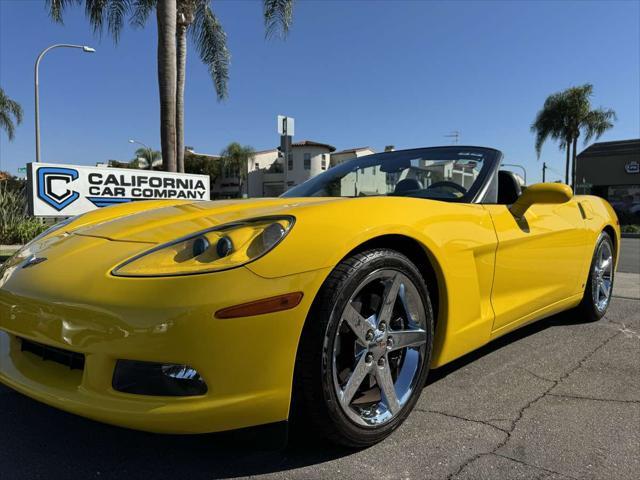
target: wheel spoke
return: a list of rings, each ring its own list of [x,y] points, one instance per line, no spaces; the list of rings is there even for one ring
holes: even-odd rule
[[[396,274],[389,280],[391,280],[386,286],[384,291],[382,308],[378,317],[378,323],[382,321],[389,323],[392,315],[394,306],[401,286],[401,280],[398,274]]]
[[[427,340],[427,335],[425,330],[421,329],[414,330],[407,330],[391,331],[389,332],[392,339],[392,345],[389,350],[392,351],[408,347],[416,347],[425,344]]]
[[[388,360],[383,367],[377,366],[376,369],[376,378],[387,407],[393,416],[401,409],[389,367]]]
[[[342,317],[347,323],[363,345],[367,345],[366,333],[373,328],[372,324],[365,318],[349,303],[345,309]]]
[[[344,389],[343,389],[339,399],[343,406],[348,406],[351,402],[358,389],[371,370],[371,364],[367,364],[365,358],[367,356],[363,353],[360,358]]]
[[[605,300],[609,295],[608,287],[604,280],[599,283],[599,288]]]
[[[608,258],[600,263],[600,271],[607,271],[609,268],[611,264],[612,259],[613,258],[609,257]]]

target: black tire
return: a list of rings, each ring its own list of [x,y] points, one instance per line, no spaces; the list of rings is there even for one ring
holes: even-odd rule
[[[426,284],[420,272],[408,258],[397,251],[386,249],[372,249],[349,257],[336,266],[323,285],[314,301],[303,330],[299,346],[294,379],[294,431],[312,425],[319,434],[333,442],[344,446],[360,448],[370,446],[389,436],[407,417],[415,405],[424,386],[428,372],[432,348],[434,323],[432,309]],[[415,387],[401,410],[392,418],[381,426],[365,427],[357,424],[345,414],[336,396],[333,383],[333,362],[327,360],[328,352],[333,352],[333,344],[343,311],[351,296],[368,275],[380,269],[396,270],[409,278],[416,288],[425,307],[426,352],[421,366],[416,368]]]
[[[602,245],[605,243],[612,255],[612,262],[615,263],[615,252],[612,240],[608,233],[602,231],[596,243],[590,264],[588,276],[582,301],[576,309],[576,312],[588,321],[596,321],[602,318],[605,314],[610,303],[610,298],[612,294],[614,278],[614,269],[612,266],[610,280],[611,284],[609,298],[604,308],[598,308],[593,294],[594,284],[597,280],[596,266],[598,261],[598,253]]]

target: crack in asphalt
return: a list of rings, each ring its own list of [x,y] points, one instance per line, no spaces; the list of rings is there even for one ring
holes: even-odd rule
[[[640,404],[640,400],[625,400],[615,399],[603,398],[584,396],[565,394],[553,393],[548,393],[548,396],[552,396],[556,397],[581,400],[587,400],[604,402],[621,403],[636,404]]]
[[[528,463],[522,460],[510,457],[506,455],[500,454],[494,452],[486,455],[491,455],[503,458],[523,465],[543,471],[547,472],[551,474],[560,475],[574,480],[578,480],[577,478],[570,475],[552,470],[542,467]]]
[[[431,413],[453,418],[469,422],[482,424],[498,430],[503,433],[508,434],[508,430],[504,429],[485,421],[474,419],[464,417],[444,412],[440,411],[424,409],[420,408],[416,408],[413,410],[425,413]],[[509,421],[507,418],[502,421]]]
[[[620,328],[615,329],[617,330],[625,335],[626,338],[636,338],[640,339],[640,333],[637,332],[629,328],[623,323],[615,322],[616,321],[606,320],[608,321],[601,324],[601,325],[606,327],[608,323],[622,328]]]
[[[505,446],[509,441],[517,425],[523,417],[526,411],[543,398],[551,394],[551,391],[572,374],[579,369],[596,353],[603,348],[612,340],[624,332],[618,331],[603,341],[596,347],[580,359],[574,367],[565,372],[556,380],[547,379],[539,376],[525,369],[522,369],[538,378],[552,384],[540,394],[531,400],[520,409],[515,419],[511,421],[511,427],[507,430],[503,430],[495,426],[482,421],[477,422],[485,424],[502,431],[506,434],[504,439],[497,444],[491,451],[477,454],[462,463],[458,469],[447,477],[447,480],[451,480],[459,476],[465,469],[468,466],[482,457],[490,454],[500,456],[504,455],[496,453],[500,448]],[[561,472],[552,472],[572,478],[574,478]],[[534,465],[527,465],[544,470],[551,471]],[[515,461],[525,462],[504,456]],[[461,418],[470,421],[475,421],[473,420]],[[449,416],[455,417],[453,414]]]

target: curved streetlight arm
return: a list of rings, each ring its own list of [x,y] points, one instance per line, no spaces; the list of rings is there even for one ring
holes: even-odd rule
[[[509,164],[503,163],[502,166],[515,167],[522,169],[524,176],[524,180],[526,186],[527,183],[527,173],[525,167],[521,165],[517,164]]]
[[[153,170],[152,160],[153,162],[153,151],[149,146],[142,142],[134,139],[129,139],[129,143],[134,144],[138,144],[142,146],[147,149],[149,158],[148,160],[149,166],[149,170]]]
[[[80,49],[87,53],[94,53],[95,49],[86,45],[64,44],[55,44],[44,49],[38,56],[35,63],[34,72],[35,105],[35,123],[36,145],[36,162],[40,162],[40,139],[39,116],[39,66],[40,62],[46,53],[55,48],[73,48]]]

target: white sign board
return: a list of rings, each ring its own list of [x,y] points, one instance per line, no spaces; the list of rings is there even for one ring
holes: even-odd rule
[[[208,175],[182,174],[131,169],[38,163],[29,163],[28,168],[28,176],[31,213],[36,216],[54,217],[59,216],[66,217],[76,215],[102,207],[139,200],[168,199],[210,200],[210,184]]]
[[[295,123],[294,118],[281,115],[277,115],[278,129],[278,134],[282,136],[295,136]]]

